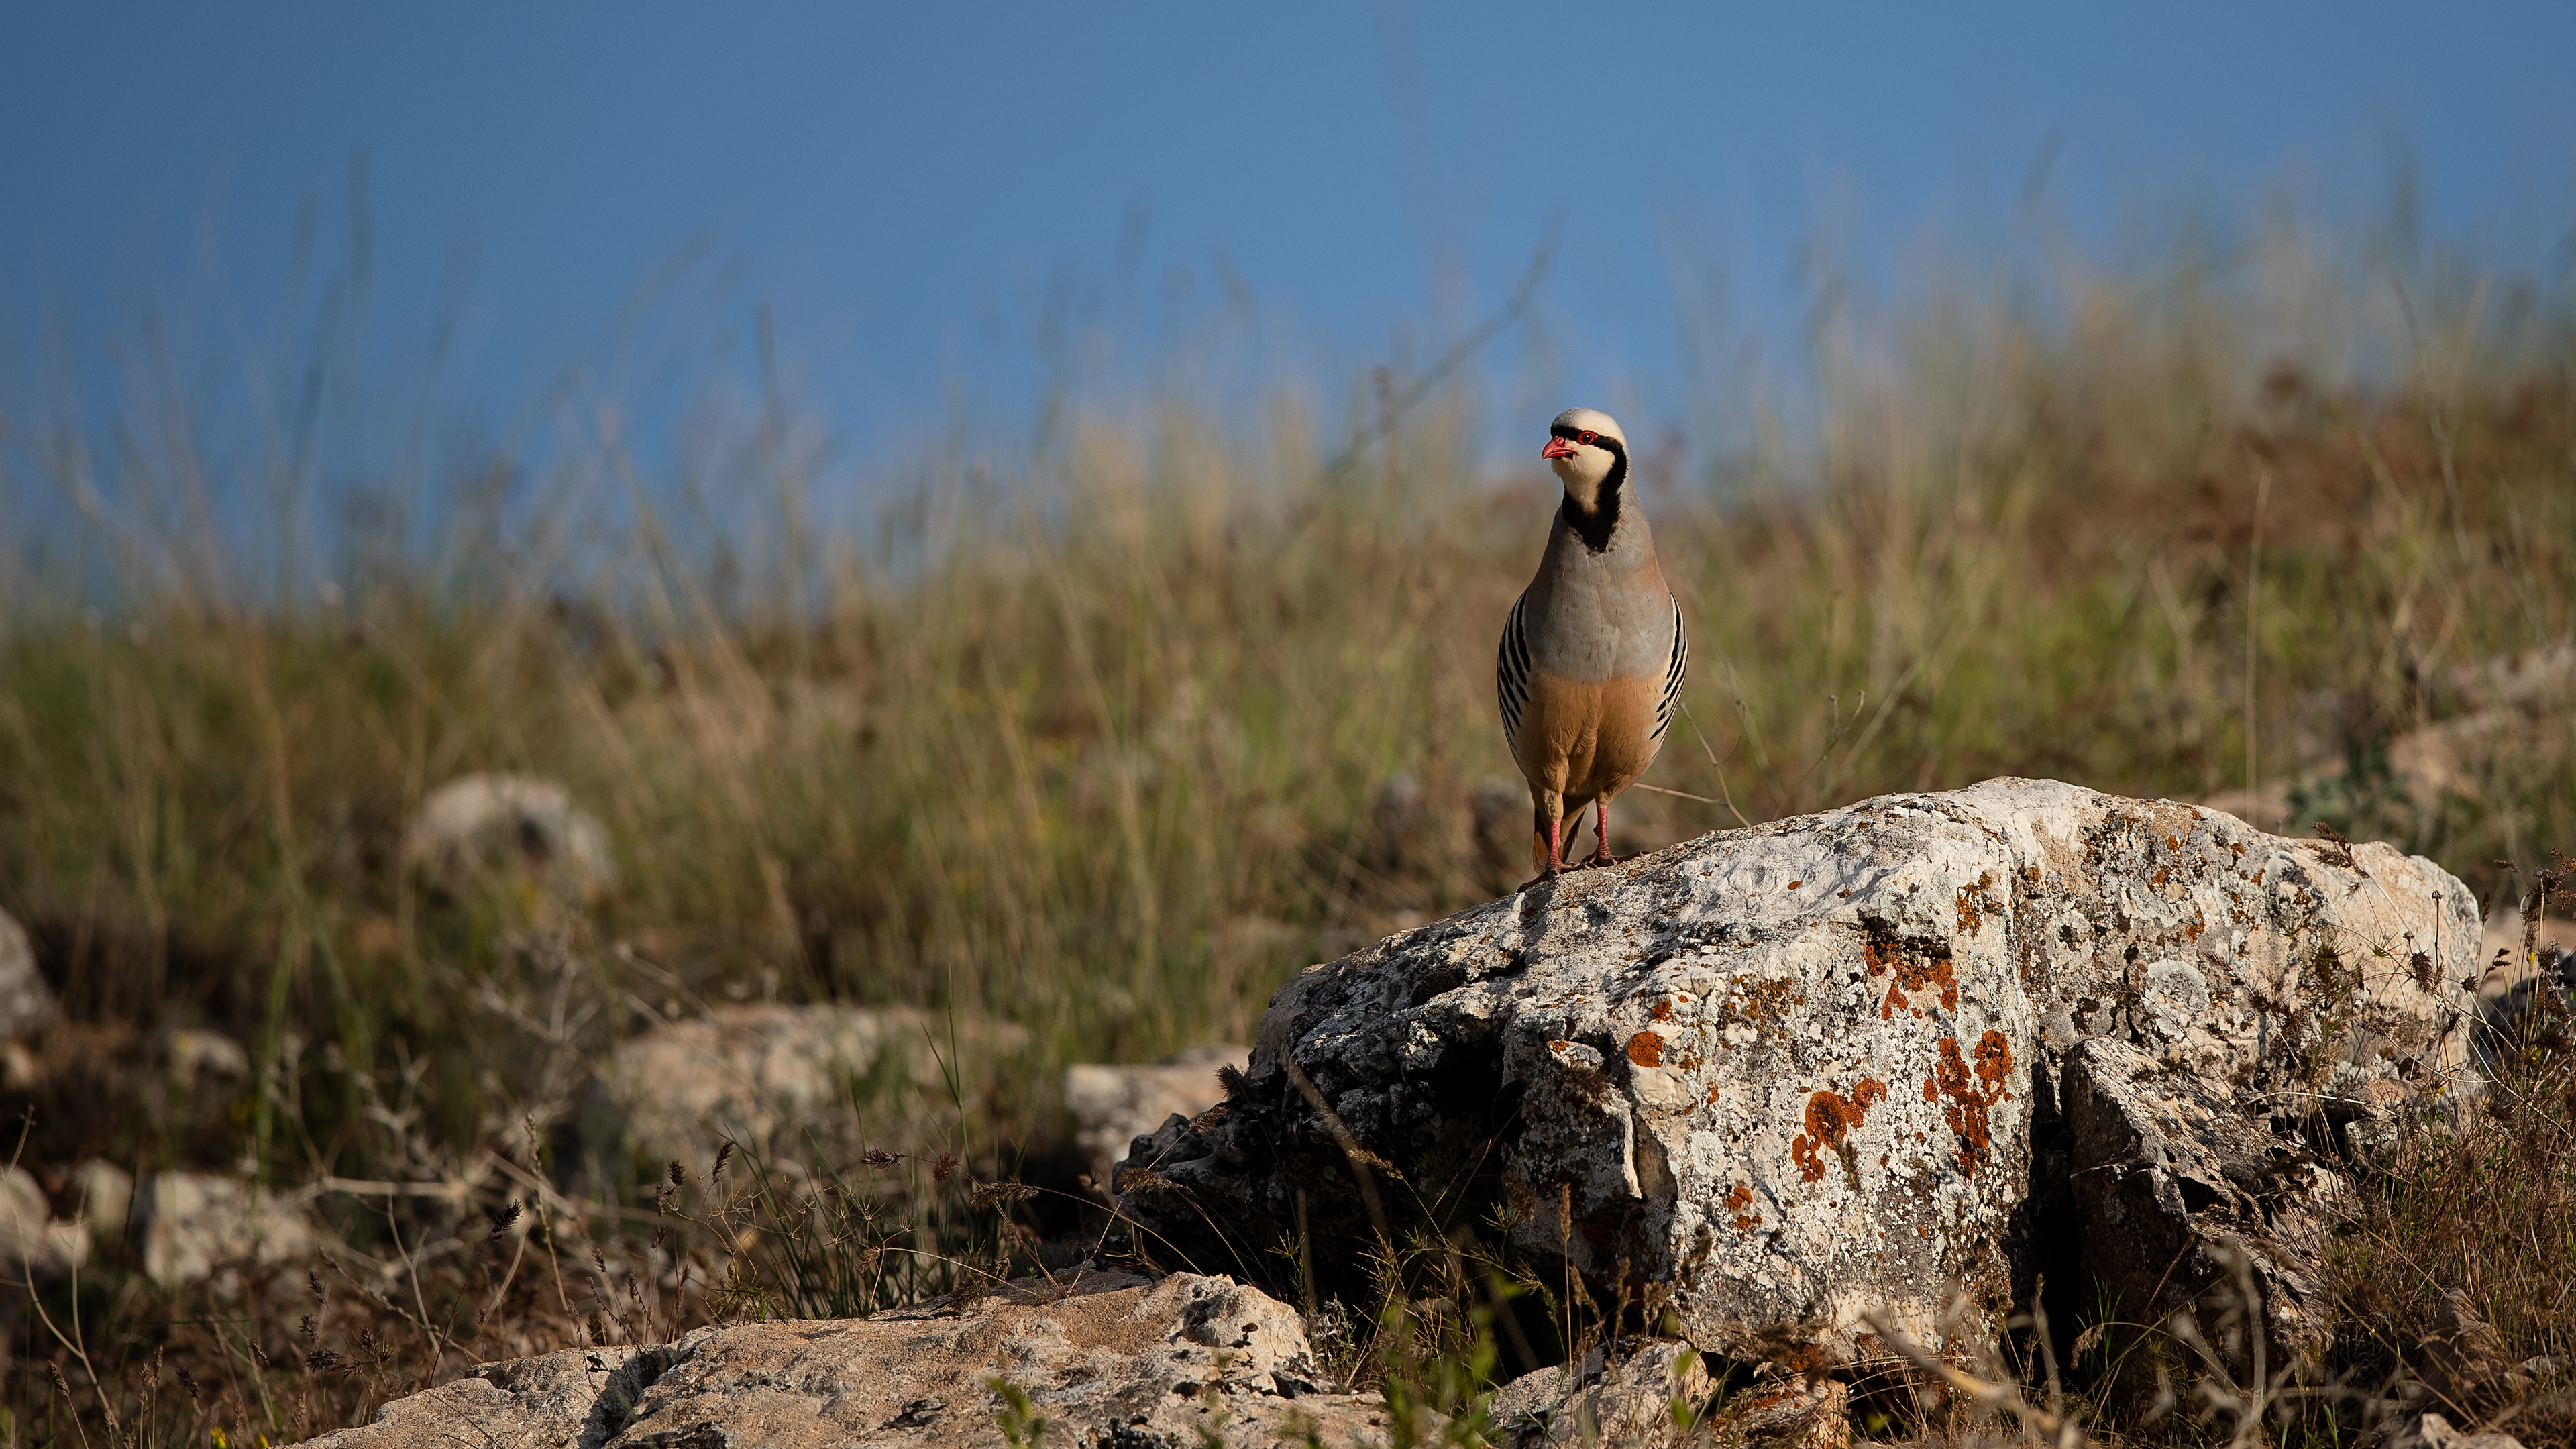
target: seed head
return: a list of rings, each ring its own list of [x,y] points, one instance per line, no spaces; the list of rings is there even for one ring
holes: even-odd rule
[[[979,1210],[1024,1200],[1036,1195],[1037,1189],[1019,1181],[1001,1181],[997,1182],[972,1184],[969,1198],[971,1206]]]

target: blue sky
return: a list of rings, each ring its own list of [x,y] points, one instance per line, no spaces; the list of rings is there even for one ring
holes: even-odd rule
[[[2157,250],[2185,214],[2246,219],[2268,201],[2360,228],[2410,157],[2428,230],[2540,268],[2576,222],[2576,7],[2535,5],[1795,6],[1232,5],[15,5],[0,13],[0,411],[58,405],[68,378],[108,409],[146,314],[161,318],[182,371],[225,385],[293,358],[349,262],[352,157],[363,155],[370,215],[373,386],[420,391],[439,318],[454,318],[436,406],[481,427],[506,431],[567,367],[640,408],[751,367],[755,309],[767,304],[790,397],[856,454],[917,448],[959,417],[1026,418],[1068,336],[1085,339],[1081,375],[1210,386],[1224,368],[1296,375],[1329,392],[1378,360],[1421,360],[1505,292],[1557,215],[1562,239],[1528,333],[1488,359],[1515,408],[1581,397],[1680,416],[1696,383],[1687,337],[1755,338],[1789,372],[1823,255],[1878,295],[1902,293],[1907,259],[2008,249],[2032,215],[2104,260]],[[295,287],[299,220],[311,207],[314,260]]]

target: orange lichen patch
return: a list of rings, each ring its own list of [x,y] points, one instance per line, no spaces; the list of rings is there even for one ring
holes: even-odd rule
[[[1564,1040],[1551,1040],[1547,1045],[1553,1053],[1562,1054],[1571,1047],[1572,1043]]]
[[[1942,1040],[1933,1076],[1925,1081],[1923,1089],[1927,1103],[1949,1098],[1943,1109],[1945,1123],[1959,1139],[1958,1162],[1963,1175],[1970,1176],[1991,1157],[1991,1107],[2009,1095],[2005,1087],[2014,1062],[2004,1035],[1990,1028],[1978,1041],[1974,1068],[1962,1057],[1956,1037]]]
[[[1641,1030],[1629,1040],[1626,1050],[1631,1061],[1637,1066],[1651,1068],[1660,1066],[1664,1042],[1661,1036],[1650,1030]]]
[[[1908,993],[1920,992],[1934,986],[1939,987],[1943,1010],[1955,1010],[1959,1004],[1955,971],[1952,961],[1946,958],[1931,958],[1928,962],[1911,958],[1890,947],[1884,961],[1895,971],[1896,981],[1880,1004],[1880,1019],[1889,1019],[1896,1010],[1912,1007]],[[1868,960],[1870,948],[1865,948],[1864,955]],[[1871,975],[1881,974],[1874,966]]]
[[[2166,841],[2169,849],[2179,851],[2182,846],[2180,839],[2172,834],[2167,834]]]
[[[1794,880],[1789,883],[1787,888],[1791,890],[1796,890],[1802,888],[1803,884],[1803,880]]]
[[[1651,1015],[1652,1019],[1659,1022],[1672,1020],[1675,1013],[1674,1003],[1669,997],[1657,1003]]]
[[[1792,1155],[1800,1168],[1803,1182],[1819,1182],[1825,1174],[1819,1150],[1826,1147],[1841,1152],[1848,1137],[1864,1125],[1867,1109],[1887,1099],[1886,1083],[1866,1078],[1857,1083],[1849,1098],[1830,1091],[1820,1091],[1810,1095],[1802,1115],[1806,1130],[1793,1140]]]
[[[1749,1187],[1740,1184],[1733,1186],[1722,1201],[1722,1209],[1731,1215],[1731,1225],[1740,1233],[1747,1233],[1760,1226],[1763,1220],[1761,1213],[1747,1213],[1753,1201],[1753,1195]]]
[[[2013,1058],[2007,1041],[1999,1030],[1989,1029],[1982,1034],[1975,1053],[1974,1074],[1983,1085],[1981,1090],[1989,1102],[2009,1098],[2011,1094],[2006,1086],[2013,1064]]]
[[[1956,899],[1957,923],[1961,934],[1975,934],[1980,928],[1986,911],[1998,909],[1993,902],[1986,900],[1983,893],[1993,885],[1992,872],[1983,872],[1974,884],[1961,888]]]
[[[1802,1133],[1793,1140],[1792,1157],[1799,1167],[1802,1181],[1808,1183],[1820,1182],[1824,1175],[1824,1169],[1818,1156],[1816,1140]]]
[[[2164,867],[2160,866],[2151,874],[2150,883],[2156,886],[2162,886],[2166,884],[2168,879],[2168,870]]]
[[[1839,1148],[1851,1129],[1860,1125],[1865,1111],[1858,1105],[1833,1092],[1818,1092],[1810,1095],[1804,1116],[1807,1133],[1826,1145]]]
[[[1708,1090],[1706,1097],[1706,1104],[1712,1106],[1718,1104],[1721,1094],[1721,1088],[1713,1083]]]
[[[1868,974],[1873,977],[1886,974],[1900,957],[1893,942],[1873,940],[1865,943],[1862,954]]]

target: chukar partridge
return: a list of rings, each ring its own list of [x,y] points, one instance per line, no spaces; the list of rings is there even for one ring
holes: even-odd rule
[[[1555,417],[1544,452],[1565,491],[1535,575],[1509,613],[1498,651],[1498,699],[1508,745],[1530,788],[1534,811],[1533,856],[1542,881],[1567,868],[1563,847],[1587,805],[1595,805],[1598,847],[1588,864],[1612,863],[1606,822],[1610,801],[1642,775],[1658,752],[1683,682],[1688,650],[1681,612],[1661,573],[1647,521],[1631,495],[1630,462],[1624,434],[1609,415],[1578,406]]]

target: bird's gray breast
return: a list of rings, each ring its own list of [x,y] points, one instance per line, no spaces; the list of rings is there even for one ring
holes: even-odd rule
[[[1593,555],[1577,541],[1571,550],[1560,546],[1571,534],[1560,528],[1530,592],[1524,625],[1532,665],[1568,681],[1589,682],[1621,677],[1664,676],[1673,644],[1674,620],[1672,600],[1649,551],[1614,549]]]

